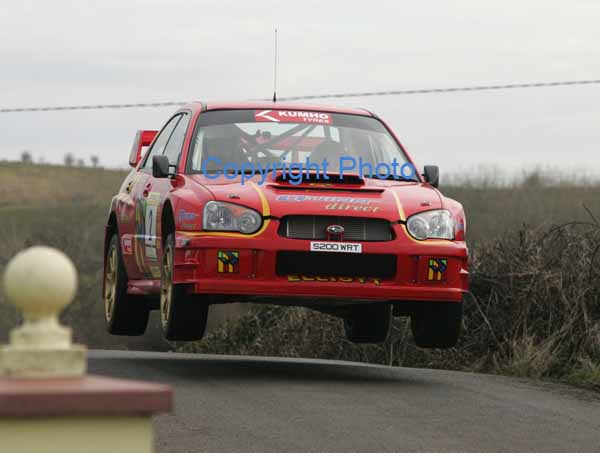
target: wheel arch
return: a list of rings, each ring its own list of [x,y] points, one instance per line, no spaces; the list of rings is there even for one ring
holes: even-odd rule
[[[116,213],[113,211],[111,211],[105,228],[104,242],[103,247],[103,268],[102,289],[103,295],[105,290],[105,281],[104,274],[106,271],[106,262],[109,244],[112,237],[115,232],[118,236],[118,225]]]
[[[114,233],[118,233],[118,226],[116,212],[112,211],[109,216],[105,229],[104,252],[106,253],[110,239]]]

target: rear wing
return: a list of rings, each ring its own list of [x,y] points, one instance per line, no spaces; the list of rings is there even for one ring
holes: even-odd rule
[[[129,158],[129,165],[135,168],[141,159],[142,155],[142,148],[150,146],[158,132],[159,131],[153,130],[138,130],[135,137],[131,150]]]

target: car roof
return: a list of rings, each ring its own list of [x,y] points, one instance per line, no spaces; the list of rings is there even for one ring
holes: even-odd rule
[[[240,109],[263,110],[303,110],[319,112],[350,114],[364,116],[373,116],[373,114],[366,109],[337,107],[333,106],[286,102],[254,101],[256,102],[210,102],[206,103],[200,102],[193,102],[184,107],[194,110],[199,109],[203,111],[220,110],[235,110]]]

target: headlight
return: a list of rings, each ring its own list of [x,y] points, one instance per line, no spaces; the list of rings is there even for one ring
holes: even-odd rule
[[[238,231],[245,234],[251,234],[259,230],[262,224],[262,217],[257,211],[238,205],[231,203],[214,201],[210,201],[205,204],[203,214],[203,229],[211,231]]]
[[[454,222],[449,211],[445,210],[432,210],[413,215],[408,218],[406,225],[409,234],[418,240],[423,240],[433,238],[454,240]]]

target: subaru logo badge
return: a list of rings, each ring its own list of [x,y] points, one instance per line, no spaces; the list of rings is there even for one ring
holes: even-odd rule
[[[345,230],[343,226],[334,224],[335,225],[330,225],[326,227],[327,239],[328,240],[336,239],[339,240],[343,240],[343,235]]]
[[[327,232],[332,235],[339,235],[343,234],[345,230],[343,226],[339,225],[328,225],[326,229]]]

